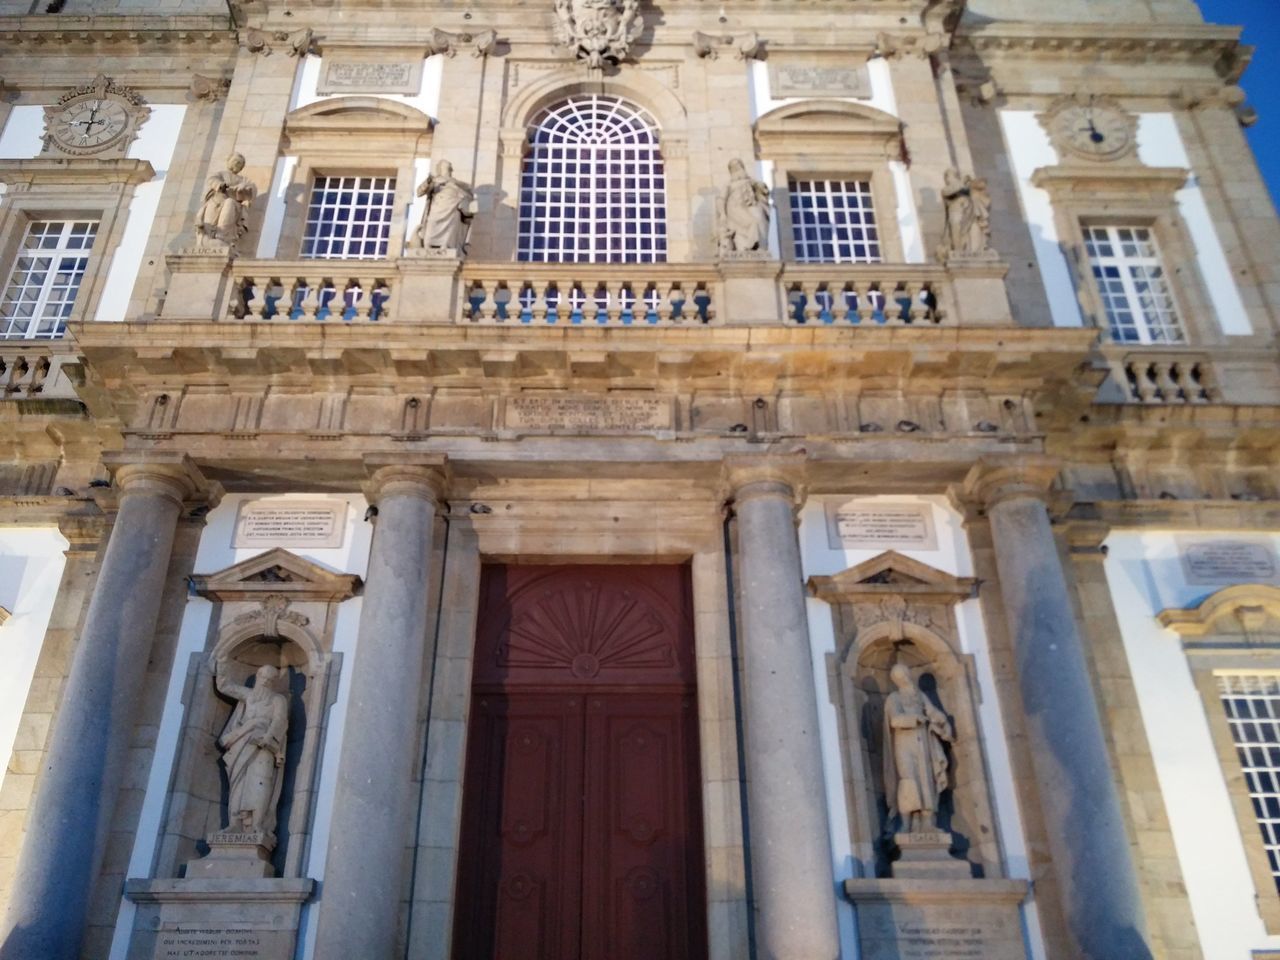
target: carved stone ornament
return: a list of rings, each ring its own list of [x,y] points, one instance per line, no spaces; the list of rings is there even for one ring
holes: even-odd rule
[[[1098,95],[1077,94],[1054,101],[1040,119],[1064,162],[1072,158],[1094,161],[1114,161],[1136,156],[1138,117],[1125,110],[1114,98]]]
[[[226,77],[209,77],[198,74],[193,74],[189,90],[189,94],[193,99],[211,102],[221,99],[225,96],[230,86],[230,79]]]
[[[946,212],[943,240],[937,251],[938,261],[944,263],[956,259],[990,259],[996,257],[989,245],[991,200],[985,180],[962,174],[952,167],[946,171],[942,191]]]
[[[476,33],[453,33],[433,28],[428,46],[429,53],[433,55],[441,54],[453,59],[459,50],[469,49],[472,57],[484,57],[492,53],[497,41],[496,30],[490,29]]]
[[[717,198],[718,232],[718,247],[722,257],[751,252],[767,251],[771,212],[768,186],[751,178],[741,160],[735,159],[729,162],[730,179]]]
[[[736,60],[759,59],[762,51],[762,45],[757,33],[751,32],[735,35],[711,35],[696,30],[692,37],[695,51],[699,58],[718,59],[721,48],[732,48]]]
[[[434,172],[417,188],[417,195],[426,199],[421,220],[411,239],[411,247],[429,250],[448,251],[449,255],[456,256],[464,250],[471,221],[476,211],[473,191],[470,186],[452,176],[453,169],[450,161],[441,161]]]
[[[248,210],[257,195],[257,186],[241,173],[246,163],[243,155],[236,153],[228,158],[225,170],[212,174],[206,181],[206,187],[201,206],[197,211],[195,229],[197,247],[234,256],[239,241],[248,230]]]
[[[99,73],[92,82],[66,92],[51,106],[45,107],[44,155],[88,156],[93,155],[122,156],[139,128],[151,113],[136,90],[120,84]]]
[[[643,22],[638,12],[639,0],[555,0],[556,36],[558,44],[571,49],[593,69],[602,69],[606,62],[616,63],[626,57],[631,45],[643,29]]]
[[[309,28],[292,31],[266,31],[251,27],[245,29],[241,36],[241,42],[249,52],[270,56],[276,46],[282,47],[289,57],[304,57],[312,51],[313,31]]]
[[[235,681],[229,674],[230,666],[227,662],[215,660],[212,666],[216,686],[220,693],[238,702],[217,742],[223,753],[229,788],[227,827],[221,833],[234,843],[251,837],[254,845],[270,850],[276,845],[275,826],[283,781],[290,699],[287,684],[287,671],[268,664],[256,668],[253,687]]]

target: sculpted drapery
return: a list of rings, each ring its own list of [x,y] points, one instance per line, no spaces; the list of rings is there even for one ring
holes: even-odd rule
[[[742,161],[735,159],[729,163],[730,180],[721,193],[718,202],[720,229],[719,242],[721,253],[734,253],[767,249],[770,218],[769,189],[764,183],[753,180],[748,174]]]
[[[884,712],[884,780],[889,816],[900,815],[903,831],[916,832],[934,829],[939,796],[949,785],[944,744],[952,741],[953,735],[949,719],[925,697],[914,683],[906,667],[900,663],[893,666],[890,675],[896,689],[886,698]]]
[[[279,688],[285,675],[273,666],[262,666],[256,670],[254,687],[234,683],[227,674],[227,663],[221,662],[214,665],[217,690],[239,701],[217,743],[224,751],[223,759],[229,780],[228,832],[263,833],[268,847],[274,845],[276,814],[282,788],[289,706],[289,696]]]

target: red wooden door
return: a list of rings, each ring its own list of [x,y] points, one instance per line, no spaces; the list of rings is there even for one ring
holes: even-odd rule
[[[485,567],[477,639],[453,938],[455,960],[702,960],[707,956],[694,661],[687,569],[678,566],[602,567]]]

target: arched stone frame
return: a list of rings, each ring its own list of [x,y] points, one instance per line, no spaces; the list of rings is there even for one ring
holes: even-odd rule
[[[408,212],[416,190],[414,159],[431,156],[434,119],[412,106],[381,97],[369,96],[342,96],[321,100],[294,110],[285,116],[281,156],[298,158],[289,170],[287,183],[280,185],[285,192],[284,214],[276,250],[281,259],[300,259],[308,202],[314,177],[326,175],[394,175],[396,179],[395,199],[386,259],[397,259],[402,253]]]
[[[868,105],[829,99],[811,99],[783,105],[757,118],[754,131],[761,159],[773,162],[773,195],[778,218],[781,257],[786,261],[795,261],[795,247],[788,188],[792,179],[867,179],[870,183],[883,262],[904,262],[905,252],[897,212],[901,202],[914,203],[913,197],[900,198],[888,163],[903,156],[902,124],[898,118]]]
[[[590,94],[619,97],[645,109],[657,122],[659,147],[664,165],[667,206],[667,262],[686,262],[694,259],[695,242],[691,232],[697,192],[691,178],[688,154],[688,112],[680,99],[657,79],[641,71],[629,71],[589,82],[578,67],[566,66],[551,71],[517,90],[503,106],[498,133],[500,151],[499,180],[501,196],[496,198],[488,245],[494,260],[514,260],[516,253],[516,237],[522,166],[529,144],[530,126],[542,110],[563,99],[577,95]]]
[[[1223,775],[1253,882],[1258,911],[1269,934],[1280,934],[1280,896],[1273,876],[1219,688],[1219,677],[1228,674],[1259,674],[1280,676],[1280,585],[1249,583],[1225,587],[1208,596],[1194,607],[1165,609],[1157,616],[1158,622],[1181,638],[1193,679],[1203,707],[1217,758]]]
[[[893,689],[887,674],[896,659],[906,663],[922,693],[951,718],[955,737],[949,748],[950,800],[944,794],[940,827],[952,831],[958,853],[969,861],[975,875],[994,880],[1007,875],[999,842],[978,710],[979,692],[974,658],[960,649],[954,605],[975,595],[977,584],[972,578],[958,578],[890,550],[836,576],[810,578],[810,592],[831,605],[837,637],[836,651],[827,662],[831,696],[836,707],[845,781],[846,808],[854,856],[864,877],[883,875],[887,872],[887,816],[881,772],[884,698]]]
[[[205,837],[224,827],[225,783],[216,742],[234,706],[216,691],[211,664],[218,659],[231,663],[235,682],[243,682],[263,663],[288,669],[292,696],[278,842],[272,861],[281,878],[301,877],[308,863],[319,770],[330,709],[336,697],[341,656],[331,652],[338,605],[357,592],[359,577],[332,573],[283,549],[274,549],[215,574],[190,578],[195,594],[215,602],[205,651],[190,655],[183,697],[184,713],[162,824],[162,833],[150,876],[177,877],[187,862],[205,852]]]

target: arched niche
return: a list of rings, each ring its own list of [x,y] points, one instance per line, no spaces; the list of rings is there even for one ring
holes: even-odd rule
[[[267,665],[281,669],[290,697],[284,769],[271,862],[276,877],[301,877],[309,852],[320,758],[341,660],[332,650],[337,607],[360,589],[359,577],[333,572],[282,549],[275,549],[217,573],[190,577],[193,593],[214,603],[205,650],[191,656],[187,670],[182,724],[153,877],[181,876],[186,864],[208,853],[207,839],[227,826],[228,784],[217,741],[233,712],[235,701],[216,690],[214,664],[234,683],[253,687],[256,668]]]
[[[893,828],[886,807],[884,778],[884,701],[893,688],[888,672],[897,661],[906,665],[919,691],[949,718],[955,735],[947,748],[949,787],[940,800],[938,827],[952,834],[954,855],[968,861],[974,876],[996,878],[1003,874],[977,708],[977,680],[973,658],[960,649],[954,606],[976,595],[977,582],[971,578],[956,577],[891,550],[832,577],[811,577],[810,592],[831,605],[837,640],[835,654],[829,660],[829,683],[838,714],[850,832],[863,877],[889,874]]]

